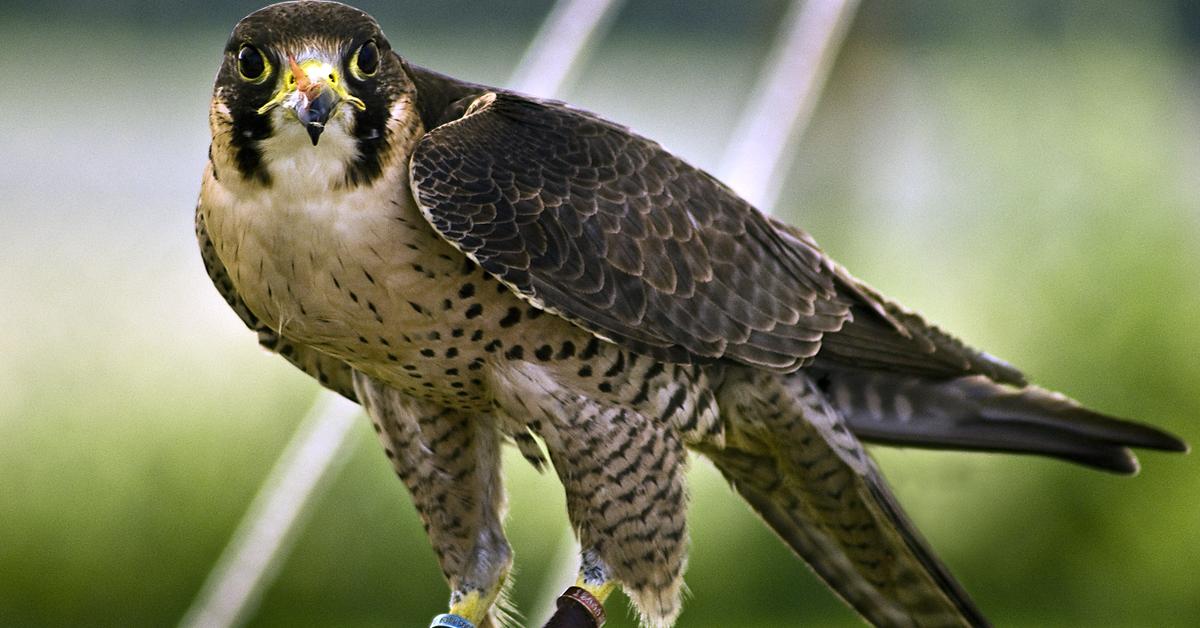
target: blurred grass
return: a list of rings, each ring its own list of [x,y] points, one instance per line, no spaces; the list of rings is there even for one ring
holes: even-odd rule
[[[0,90],[0,108],[19,121],[1,133],[0,357],[0,625],[163,625],[178,620],[314,393],[314,386],[280,360],[262,353],[207,283],[190,238],[191,210],[204,157],[208,92],[225,31],[201,29],[178,36],[109,26],[99,30],[11,20],[0,25],[0,40],[38,57],[0,55],[5,76],[21,76],[20,89]],[[1200,305],[1200,102],[1196,59],[1140,30],[1125,39],[1080,37],[1057,43],[1001,37],[918,46],[862,35],[852,38],[801,152],[779,213],[810,229],[839,260],[884,291],[1053,386],[1103,410],[1154,422],[1198,442],[1200,351],[1193,323]],[[1200,611],[1191,572],[1200,561],[1200,480],[1193,457],[1146,454],[1143,476],[1127,480],[1041,460],[879,449],[877,455],[914,519],[998,625],[1195,625]],[[321,502],[253,622],[258,625],[410,625],[441,611],[446,594],[419,524],[364,421],[357,430],[353,456]],[[765,50],[764,31],[719,40],[685,31],[668,40],[620,30],[604,44],[568,99],[631,125],[704,167],[715,165]],[[691,597],[680,626],[856,625],[856,621],[737,501],[705,462],[697,462],[693,475]],[[515,599],[527,611],[539,606],[551,550],[565,520],[559,486],[511,455],[506,461],[512,497],[509,529],[518,557]],[[478,81],[502,82],[530,33],[485,31],[470,37],[384,23],[401,50],[419,62]],[[616,604],[610,627],[634,625]]]

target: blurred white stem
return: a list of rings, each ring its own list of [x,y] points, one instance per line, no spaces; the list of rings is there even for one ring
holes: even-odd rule
[[[562,525],[558,538],[554,541],[553,550],[540,592],[534,599],[537,606],[528,616],[536,620],[531,626],[542,626],[549,620],[556,610],[558,597],[569,586],[575,582],[579,565],[579,556],[581,547],[570,525]]]
[[[322,393],[296,432],[264,482],[180,625],[187,628],[220,628],[242,624],[258,604],[263,590],[274,578],[300,527],[297,522],[303,519],[319,488],[329,483],[321,481],[346,460],[345,446],[360,409],[358,405],[338,395]]]
[[[553,97],[560,91],[573,70],[584,62],[594,43],[603,37],[624,0],[560,0],[554,7],[526,51],[510,80],[509,87],[514,90],[542,97]]]
[[[780,192],[795,152],[794,148],[812,116],[824,85],[858,4],[858,0],[796,0],[774,47],[768,69],[761,74],[750,103],[736,126],[720,169],[724,181],[755,206],[764,211],[771,212]]]
[[[222,628],[243,624],[257,606],[261,595],[274,579],[287,556],[290,544],[322,480],[346,461],[345,447],[359,407],[334,393],[322,392],[264,483],[180,624],[188,628]],[[513,89],[540,96],[553,96],[614,16],[621,0],[559,0],[526,52],[511,81]]]

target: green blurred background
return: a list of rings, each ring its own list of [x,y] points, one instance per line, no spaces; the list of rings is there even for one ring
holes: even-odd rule
[[[279,359],[264,353],[212,289],[201,267],[190,228],[207,142],[206,112],[211,82],[228,31],[255,3],[6,1],[0,10],[0,422],[0,625],[170,625],[179,619],[311,400],[317,386]],[[1200,10],[1195,2],[1033,1],[986,3],[906,0],[863,4],[777,208],[858,275],[962,336],[1024,368],[1031,377],[1108,412],[1148,420],[1200,443],[1200,341]],[[1131,480],[1031,458],[875,449],[903,504],[987,614],[1002,626],[1180,626],[1200,624],[1200,479],[1196,456],[1144,455],[1142,475]],[[703,167],[715,168],[787,6],[781,1],[631,0],[564,98],[630,125]],[[351,459],[328,486],[252,625],[425,626],[447,595],[415,514],[364,420],[355,428]],[[857,620],[753,518],[705,462],[692,471],[690,598],[679,626],[857,625]],[[378,16],[396,49],[416,62],[468,79],[502,85],[551,3],[374,0],[358,4]],[[560,487],[510,455],[511,537],[517,553],[516,602],[527,612],[539,608],[566,583],[548,582],[548,565],[565,525]],[[615,600],[609,626],[632,626],[630,614]]]

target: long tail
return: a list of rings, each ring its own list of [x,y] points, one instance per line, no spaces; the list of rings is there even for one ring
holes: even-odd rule
[[[878,626],[985,626],[988,622],[900,509],[869,456],[806,375],[781,376],[763,373],[734,373],[718,395],[726,425],[725,444],[695,447],[710,458],[735,489],[796,554],[865,619]]]
[[[937,381],[889,372],[822,366],[812,369],[812,375],[852,431],[863,440],[904,446],[1039,454],[1123,474],[1137,473],[1138,463],[1130,447],[1169,451],[1187,451],[1187,445],[1175,436],[1155,428],[1093,412],[1062,395],[1034,386],[1019,387],[997,383],[980,375]]]

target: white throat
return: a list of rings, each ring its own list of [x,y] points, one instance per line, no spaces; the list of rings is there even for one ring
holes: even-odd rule
[[[348,169],[359,155],[357,140],[351,133],[353,111],[349,103],[342,103],[337,113],[331,117],[315,147],[302,124],[284,112],[283,108],[277,108],[271,113],[274,133],[259,143],[263,164],[277,192],[295,193],[300,196],[319,195],[340,188],[345,184]]]

